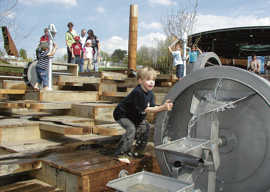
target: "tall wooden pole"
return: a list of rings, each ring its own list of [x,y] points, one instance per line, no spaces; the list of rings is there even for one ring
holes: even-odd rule
[[[130,15],[129,32],[129,37],[128,54],[128,70],[131,71],[136,71],[136,59],[137,45],[137,41],[138,23],[138,5],[130,5]]]

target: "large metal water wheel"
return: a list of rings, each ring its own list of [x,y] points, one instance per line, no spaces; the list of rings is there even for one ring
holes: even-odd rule
[[[197,61],[195,63],[191,63],[187,64],[187,74],[189,74],[194,71],[204,68],[214,66],[221,66],[222,64],[217,54],[213,52],[204,52],[203,54],[199,55]]]
[[[34,62],[29,62],[27,66],[24,70],[24,80],[27,86],[31,87],[35,87],[34,86],[37,81],[37,79],[38,79],[36,70],[37,60],[32,61]]]
[[[191,110],[194,95],[205,96],[214,94],[216,100],[229,101],[240,101],[233,103],[234,107],[215,112],[219,123],[219,135],[220,143],[219,147],[220,163],[216,176],[216,184],[215,191],[238,192],[267,192],[270,188],[269,178],[270,176],[270,83],[257,75],[241,69],[227,66],[228,67],[211,67],[195,71],[174,85],[164,100],[169,99],[174,102],[173,110],[169,112],[162,112],[157,115],[155,126],[155,145],[159,145],[182,138],[187,136],[188,126],[192,117]],[[210,128],[204,118],[199,118],[195,126],[190,135],[195,138],[205,139],[209,139],[210,135]],[[207,192],[207,182],[208,176],[207,171],[202,170],[198,171],[195,170],[192,174],[193,180],[195,184],[195,188],[199,189],[203,192]],[[173,175],[172,167],[168,160],[175,157],[161,151],[157,151],[157,158],[163,173],[170,176]]]

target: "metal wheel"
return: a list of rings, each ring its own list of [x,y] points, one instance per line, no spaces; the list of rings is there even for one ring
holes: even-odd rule
[[[170,99],[175,103],[172,112],[162,112],[157,115],[155,126],[155,145],[159,145],[167,142],[170,140],[175,140],[187,136],[187,126],[192,116],[190,110],[193,94],[199,91],[206,91],[213,92],[216,88],[219,81],[219,97],[230,98],[242,97],[250,94],[254,95],[238,103],[235,108],[223,111],[217,113],[219,121],[219,138],[223,141],[221,146],[219,147],[221,163],[217,173],[216,186],[216,191],[237,192],[266,192],[270,187],[269,179],[270,175],[270,144],[269,140],[270,136],[270,83],[257,75],[241,69],[227,66],[228,67],[211,67],[193,72],[177,83],[174,86],[169,92],[165,99]],[[203,192],[207,192],[207,173],[198,171],[194,171],[193,175],[195,186]],[[163,173],[167,175],[172,175],[171,167],[168,163],[168,159],[174,157],[167,156],[162,152],[156,151],[158,161]],[[202,121],[199,121],[196,130],[192,133],[192,137],[201,138],[209,138],[209,126]]]
[[[206,52],[198,56],[198,60],[194,63],[191,63],[187,64],[187,74],[189,74],[194,71],[204,68],[214,66],[221,66],[222,64],[218,56],[218,55],[213,52]]]
[[[36,60],[32,62],[30,62],[28,63],[27,68],[24,69],[24,80],[27,86],[31,87],[32,89],[37,81],[37,75],[36,70],[37,60]]]

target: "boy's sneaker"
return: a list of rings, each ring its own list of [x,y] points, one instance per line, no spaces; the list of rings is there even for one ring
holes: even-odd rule
[[[128,154],[127,155],[131,157],[137,158],[141,158],[144,157],[144,154],[139,152],[128,152]]]

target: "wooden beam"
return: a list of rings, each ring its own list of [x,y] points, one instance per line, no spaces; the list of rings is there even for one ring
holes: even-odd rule
[[[40,130],[52,132],[64,135],[82,135],[84,132],[84,128],[71,126],[65,125],[60,125],[55,123],[49,122],[41,122],[40,125]]]
[[[92,102],[98,100],[98,92],[94,91],[42,91],[38,92],[30,91],[32,92],[27,92],[25,95],[25,99],[31,99],[40,101],[45,102]]]
[[[101,72],[101,78],[103,79],[112,80],[125,81],[123,80],[127,79],[127,75],[125,74],[114,72],[103,72],[105,71]]]
[[[31,180],[21,181],[5,186],[0,187],[0,191],[5,192],[12,192],[16,191],[21,192],[30,192],[28,191],[35,192],[63,192],[63,190],[55,187],[37,179],[33,179]]]
[[[19,95],[25,94],[25,90],[19,89],[0,89],[0,94],[21,94]]]
[[[26,90],[26,85],[24,81],[14,80],[1,80],[0,85],[1,83],[1,88],[4,89],[13,89]]]
[[[59,75],[54,78],[55,83],[58,85],[62,85],[67,83],[71,83],[88,84],[99,84],[101,80],[99,79],[101,78],[89,77],[77,76],[73,76]]]
[[[122,135],[126,132],[125,131],[118,123],[114,123],[112,124],[96,125],[93,130],[93,133],[96,134],[106,136],[111,136]]]
[[[67,67],[67,71],[73,75],[74,76],[78,76],[78,66],[77,64],[63,63],[57,62],[53,62],[52,65],[56,65],[63,66]]]
[[[97,121],[110,122],[114,122],[113,113],[113,111],[117,105],[117,104],[98,103],[82,103],[78,104],[73,104],[72,107],[71,111],[71,115],[75,116],[86,117],[93,119],[94,119],[95,123]]]
[[[30,104],[28,108],[32,109],[43,110],[50,110],[65,109],[71,109],[72,103],[68,102],[70,103],[55,103],[43,102],[41,103],[34,103]]]
[[[126,92],[110,92],[104,91],[102,94],[102,96],[109,97],[125,97],[130,93]]]

